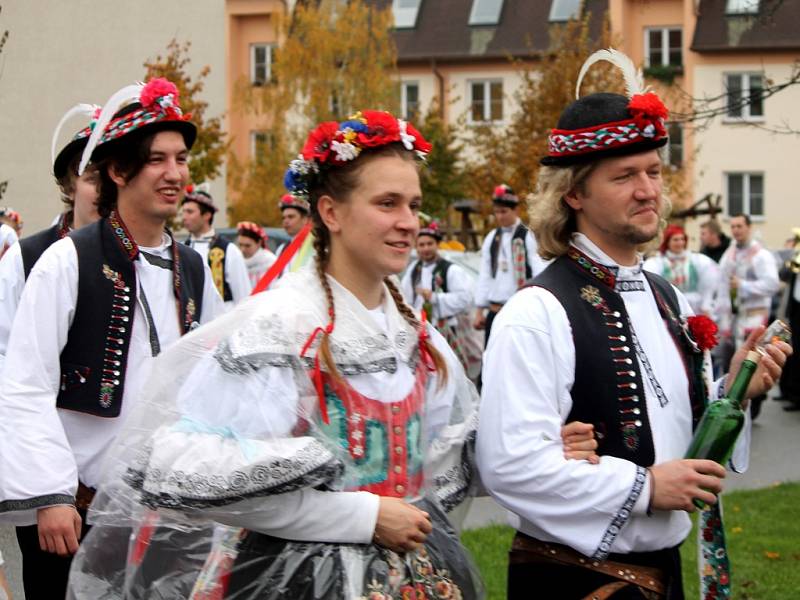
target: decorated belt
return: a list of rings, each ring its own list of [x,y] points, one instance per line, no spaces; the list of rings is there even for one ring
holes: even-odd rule
[[[510,558],[510,564],[553,563],[579,567],[603,574],[618,580],[601,586],[581,600],[605,600],[621,589],[630,586],[637,586],[647,598],[657,598],[665,596],[666,587],[664,574],[660,569],[608,560],[596,560],[589,558],[562,544],[540,541],[518,532],[513,540]]]
[[[83,483],[79,482],[75,503],[76,508],[80,510],[87,510],[95,495],[96,489],[84,485]]]

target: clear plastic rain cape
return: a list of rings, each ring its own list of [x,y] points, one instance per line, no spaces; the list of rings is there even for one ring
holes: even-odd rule
[[[382,306],[371,312],[331,277],[336,319],[330,345],[341,379],[334,378],[322,367],[319,379],[313,377],[321,331],[330,321],[324,291],[312,270],[287,276],[279,288],[247,299],[236,310],[182,338],[155,361],[153,373],[106,462],[104,477],[89,513],[90,530],[72,564],[69,599],[144,598],[234,599],[303,598],[311,599],[482,598],[480,580],[446,515],[478,486],[471,457],[477,420],[477,393],[441,336],[428,326],[431,341],[447,360],[448,378],[439,378],[420,349],[419,332],[402,317],[386,289]],[[400,555],[371,542],[376,515],[373,495],[400,497],[430,513],[434,528],[421,549]]]

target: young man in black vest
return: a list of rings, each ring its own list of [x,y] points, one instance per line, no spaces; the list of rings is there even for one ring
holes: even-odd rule
[[[86,530],[85,514],[100,476],[101,464],[147,378],[152,358],[187,331],[218,314],[223,306],[200,255],[174,240],[164,224],[176,214],[188,176],[188,151],[196,136],[196,128],[180,111],[176,86],[161,79],[123,89],[112,97],[115,101],[106,105],[88,142],[78,172],[82,172],[91,157],[100,175],[98,210],[103,218],[52,244],[37,261],[28,278],[10,336],[0,400],[0,519],[17,525],[17,536],[23,557],[23,578],[27,598],[64,598],[71,557]],[[113,114],[127,100],[130,104]]]
[[[238,246],[217,234],[212,225],[217,209],[209,192],[200,186],[190,186],[182,202],[182,218],[184,226],[191,234],[185,243],[194,249],[208,262],[217,290],[224,299],[226,307],[230,308],[249,295],[251,288],[244,259]]]
[[[96,203],[98,175],[95,167],[91,166],[79,177],[77,173],[79,162],[91,131],[91,124],[78,131],[53,159],[53,172],[66,209],[51,227],[27,237],[11,247],[0,264],[0,372],[5,358],[11,328],[26,280],[34,264],[46,249],[74,229],[78,229],[99,219]],[[80,104],[66,112],[53,135],[53,149],[63,123],[70,117],[78,114],[93,119],[99,112],[100,108],[90,104]]]
[[[485,237],[481,251],[481,265],[475,294],[476,314],[474,325],[476,329],[484,329],[487,344],[495,316],[512,295],[543,270],[546,265],[538,255],[536,239],[519,218],[519,199],[508,185],[502,184],[495,188],[492,199],[493,211],[498,227]]]
[[[636,93],[630,98],[616,94],[596,93],[581,98],[566,108],[550,136],[549,155],[543,159],[530,216],[542,256],[555,259],[531,285],[514,296],[498,315],[485,356],[477,458],[483,481],[493,496],[516,516],[517,533],[510,557],[508,598],[529,598],[532,589],[542,598],[576,599],[591,597],[644,598],[657,593],[671,600],[683,598],[678,547],[691,530],[692,499],[715,504],[726,469],[711,460],[682,460],[705,402],[721,393],[732,378],[710,383],[710,363],[684,323],[691,310],[685,298],[662,278],[641,270],[640,246],[656,237],[669,207],[662,194],[660,147],[666,144],[666,109],[656,95]],[[575,420],[593,424],[598,441],[599,464],[564,460],[559,433],[562,423]],[[716,559],[703,583],[704,590],[729,584],[724,548],[717,536],[722,521],[712,508],[700,517],[714,535],[702,548]],[[773,385],[791,347],[780,343],[769,347],[749,388],[750,397]],[[745,430],[731,462],[734,468],[745,464],[749,434]],[[744,354],[736,355],[730,372],[736,374]],[[763,327],[748,340],[751,349]],[[633,64],[609,52],[612,60]]]
[[[466,272],[459,266],[440,256],[438,246],[444,237],[437,223],[433,222],[419,230],[416,245],[418,259],[412,262],[406,270],[401,282],[401,290],[407,302],[417,311],[426,310],[427,319],[440,331],[456,354],[470,377],[477,377],[480,366],[480,348],[474,349],[471,340],[466,337],[470,335],[469,310],[473,301],[472,284]]]

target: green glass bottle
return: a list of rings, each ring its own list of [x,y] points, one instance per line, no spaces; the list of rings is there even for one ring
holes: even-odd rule
[[[695,431],[693,438],[684,458],[701,459],[710,459],[724,466],[728,461],[732,453],[739,434],[744,424],[745,416],[742,406],[746,391],[761,356],[758,351],[749,351],[727,395],[709,404]]]
[[[709,404],[706,409],[696,431],[684,458],[699,459],[710,459],[725,467],[732,454],[736,443],[744,424],[745,414],[741,404],[761,356],[758,351],[749,351],[727,395]],[[692,502],[700,509],[705,508],[705,503],[695,498]]]

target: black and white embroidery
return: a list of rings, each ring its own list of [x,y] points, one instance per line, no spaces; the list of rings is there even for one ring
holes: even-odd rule
[[[648,473],[644,467],[637,466],[636,474],[632,488],[627,498],[613,519],[604,534],[600,544],[591,558],[595,560],[603,560],[607,558],[610,553],[613,543],[618,535],[629,519],[636,503],[644,487]]]
[[[71,505],[75,503],[75,497],[61,494],[51,494],[27,499],[17,500],[7,500],[0,502],[0,513],[18,511],[31,510],[56,505]]]
[[[647,290],[646,289],[643,281],[639,280],[617,280],[615,284],[615,291],[620,292],[626,292],[639,291],[643,292]]]
[[[655,376],[654,372],[648,358],[643,349],[640,343],[630,320],[628,318],[628,323],[631,335],[632,342],[634,346],[637,356],[644,367],[647,376],[655,392],[661,407],[665,407],[669,402],[664,392],[662,387]]]

